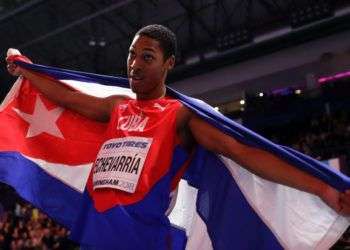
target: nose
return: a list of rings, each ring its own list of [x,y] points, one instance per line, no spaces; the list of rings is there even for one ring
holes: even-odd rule
[[[140,61],[137,57],[130,59],[129,65],[131,69],[136,70],[136,69],[140,69],[141,67],[141,61],[140,63],[141,59]]]

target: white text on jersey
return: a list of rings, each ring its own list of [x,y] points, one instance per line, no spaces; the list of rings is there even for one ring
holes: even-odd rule
[[[130,115],[128,116],[123,116],[118,119],[117,129],[119,130],[126,131],[137,131],[142,132],[146,126],[149,119],[149,117],[144,117],[137,115]]]

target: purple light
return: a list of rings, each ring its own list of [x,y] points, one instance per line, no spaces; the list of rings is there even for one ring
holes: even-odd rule
[[[292,86],[284,87],[271,90],[271,94],[277,96],[281,96],[290,95],[295,93],[295,90],[299,89],[300,90],[304,88],[304,86],[303,88],[304,83],[300,83]]]
[[[336,80],[350,77],[350,71],[348,71],[344,72],[338,73],[332,76],[328,76],[319,78],[318,81],[319,84],[325,84],[332,81]]]

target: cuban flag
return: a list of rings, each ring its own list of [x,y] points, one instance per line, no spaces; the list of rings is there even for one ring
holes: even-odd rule
[[[164,225],[155,224],[152,220],[145,220],[152,212],[152,207],[144,207],[145,217],[136,218],[129,215],[128,208],[115,212],[112,208],[102,213],[96,211],[89,196],[85,190],[85,185],[93,163],[103,139],[102,135],[107,125],[89,120],[69,110],[59,107],[42,96],[26,79],[19,77],[0,107],[0,181],[8,184],[15,188],[19,195],[72,231],[71,238],[84,246],[92,246],[96,249],[143,249],[153,241],[154,232],[160,232]],[[175,204],[164,224],[171,223],[172,241],[172,249],[223,249],[328,249],[336,242],[350,224],[348,219],[339,215],[326,205],[316,196],[267,181],[249,172],[230,159],[211,153],[198,145],[192,161],[179,185]],[[179,93],[168,87],[167,94],[177,99],[208,122],[240,141],[247,144],[273,153],[299,168],[323,180],[339,190],[350,189],[350,179],[324,164],[291,149],[273,143],[227,118],[202,102]],[[98,75],[26,63],[19,60],[15,63],[38,74],[54,79],[69,87],[92,95],[105,96],[116,94],[130,94],[127,79],[116,77]],[[130,206],[143,206],[145,201]],[[117,223],[123,223],[124,228],[116,227]],[[144,199],[153,199],[147,195]]]

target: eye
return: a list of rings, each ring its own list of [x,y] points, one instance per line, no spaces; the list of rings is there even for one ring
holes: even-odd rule
[[[154,56],[150,54],[144,54],[143,57],[146,62],[151,62],[154,58]]]

